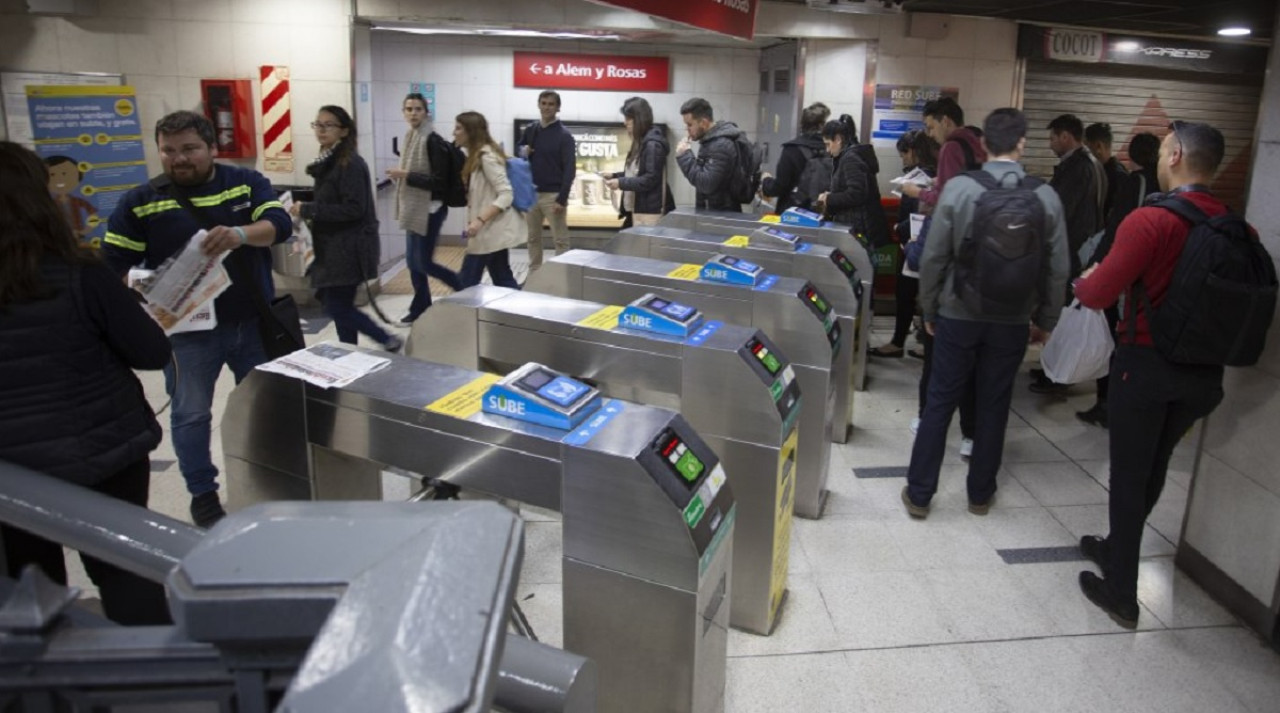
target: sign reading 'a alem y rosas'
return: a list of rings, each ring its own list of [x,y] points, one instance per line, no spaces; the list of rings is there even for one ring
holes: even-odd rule
[[[665,57],[619,56],[524,52],[517,51],[514,55],[514,86],[528,88],[548,88],[648,92],[669,92],[669,59]]]
[[[754,26],[759,0],[595,0],[600,3],[633,10],[681,23],[716,32],[746,39],[753,39]]]

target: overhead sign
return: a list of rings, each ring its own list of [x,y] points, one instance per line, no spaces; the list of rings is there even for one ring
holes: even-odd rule
[[[759,0],[595,0],[599,3],[638,11],[647,14],[719,33],[747,39],[753,39],[755,21]]]
[[[670,88],[670,70],[668,57],[565,54],[515,51],[514,56],[514,87],[544,89],[548,88],[640,92],[668,92]]]
[[[1064,28],[1047,28],[1021,24],[1019,28],[1018,53],[1019,58],[1045,59],[1059,61],[1130,65],[1169,69],[1223,73],[1262,74],[1267,66],[1268,48],[1264,46],[1235,43],[1200,41],[1176,38],[1121,35]]]

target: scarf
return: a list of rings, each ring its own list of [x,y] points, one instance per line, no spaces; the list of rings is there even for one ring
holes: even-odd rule
[[[396,183],[395,217],[403,230],[425,235],[432,210],[432,195],[430,191],[410,186],[405,178]],[[427,149],[429,133],[413,128],[406,134],[404,146],[400,156],[399,167],[410,172],[431,174],[431,168]]]

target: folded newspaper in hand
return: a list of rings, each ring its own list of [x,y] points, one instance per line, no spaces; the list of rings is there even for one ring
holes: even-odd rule
[[[327,389],[344,387],[364,376],[384,368],[391,363],[390,359],[376,356],[339,344],[325,342],[292,353],[256,367],[261,370],[290,376]]]
[[[929,187],[933,185],[934,179],[921,169],[917,167],[904,175],[890,180],[892,184],[899,185],[910,183],[924,187]]]
[[[200,229],[181,251],[161,264],[150,276],[137,280],[133,285],[146,299],[146,308],[168,335],[177,332],[212,328],[212,318],[194,325],[190,321],[204,306],[212,307],[212,301],[230,286],[231,281],[221,263],[229,253],[224,252],[214,257],[205,256],[199,247],[207,232]]]

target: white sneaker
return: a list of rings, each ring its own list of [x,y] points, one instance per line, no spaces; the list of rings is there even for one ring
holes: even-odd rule
[[[960,455],[966,458],[971,456],[973,451],[974,443],[973,439],[967,438],[963,438],[960,445],[959,450]]]
[[[910,423],[909,429],[913,435],[917,435],[921,420],[919,417],[914,417]]]

